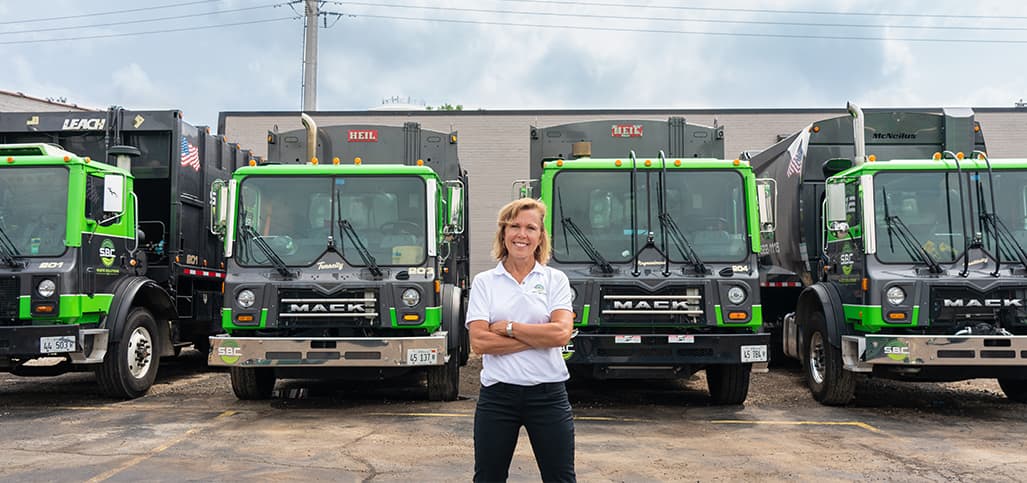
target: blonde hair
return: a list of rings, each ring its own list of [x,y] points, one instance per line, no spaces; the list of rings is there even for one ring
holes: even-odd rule
[[[497,222],[498,228],[492,245],[492,256],[499,261],[505,260],[509,254],[504,242],[505,229],[521,211],[530,210],[535,210],[539,212],[542,224],[540,228],[540,242],[535,251],[535,259],[538,263],[546,264],[550,257],[551,249],[548,235],[545,229],[544,221],[547,210],[546,206],[539,200],[527,198],[512,201],[501,208],[499,212]]]

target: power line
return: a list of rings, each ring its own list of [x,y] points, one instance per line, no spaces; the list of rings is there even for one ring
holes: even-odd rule
[[[257,6],[209,12],[145,19],[132,20],[99,24],[47,28],[43,29],[38,29],[0,32],[0,35],[34,33],[54,31],[66,31],[70,30],[125,25],[129,24],[159,22],[170,20],[176,20],[201,16],[218,15],[266,8],[271,7],[278,7],[288,4],[287,3],[268,4]]]
[[[604,19],[652,21],[672,21],[715,24],[766,25],[781,26],[794,26],[828,28],[884,28],[930,30],[951,30],[955,27],[945,26],[866,24],[816,23],[804,22],[710,19],[704,19],[596,14],[556,12],[530,12],[514,10],[500,10],[469,8],[429,6],[419,5],[406,5],[340,0],[328,2],[340,5],[418,9],[474,13],[503,14]],[[1027,27],[986,27],[958,26],[959,30],[963,31],[972,30],[997,31],[1027,31]]]
[[[139,32],[92,35],[88,36],[70,37],[47,39],[24,40],[12,41],[0,41],[0,45],[24,44],[67,41],[72,40],[81,40],[122,37],[138,36],[165,33],[200,30],[236,26],[276,22],[286,20],[295,20],[300,17],[282,17],[276,18],[250,21],[202,26]]]
[[[32,19],[26,19],[0,22],[0,25],[31,23],[80,18],[96,16],[102,16],[155,10],[181,7],[198,4],[219,2],[224,0],[198,0],[196,1],[164,5],[112,11],[73,15],[54,17],[48,17]]]
[[[934,18],[961,19],[1024,20],[1027,16],[989,15],[964,15],[942,14],[906,13],[892,12],[841,12],[802,10],[787,10],[715,7],[671,6],[625,4],[583,1],[550,0],[498,0],[496,1],[577,6],[591,6],[633,8],[647,8],[681,10],[733,12],[740,13],[760,13],[806,15],[868,16]]]
[[[683,35],[703,35],[727,37],[773,38],[839,40],[876,41],[898,41],[940,43],[972,43],[995,44],[1027,44],[1027,40],[1011,40],[964,38],[959,39],[947,38],[912,38],[856,36],[800,34],[784,34],[741,32],[718,32],[660,29],[629,28],[606,26],[555,25],[494,21],[438,18],[411,17],[365,14],[351,14],[347,13],[346,16],[394,20],[489,25],[555,29],[588,30],[639,33],[653,33]]]

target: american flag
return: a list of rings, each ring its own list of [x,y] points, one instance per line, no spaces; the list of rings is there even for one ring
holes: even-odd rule
[[[812,123],[800,132],[800,133],[789,146],[787,151],[790,158],[786,173],[787,177],[792,177],[801,173],[803,159],[805,158],[812,128]]]
[[[184,167],[190,167],[197,171],[200,169],[200,163],[198,153],[198,149],[189,142],[185,136],[182,136],[180,145],[181,165]]]

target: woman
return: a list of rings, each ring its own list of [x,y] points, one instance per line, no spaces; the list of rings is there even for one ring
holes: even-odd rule
[[[569,376],[559,348],[568,344],[573,328],[572,296],[566,274],[546,266],[551,248],[543,224],[546,208],[538,200],[520,199],[503,206],[498,217],[498,229],[493,245],[493,256],[500,261],[495,269],[480,273],[473,280],[466,320],[473,351],[482,355],[481,389],[474,420],[475,481],[506,481],[521,425],[526,428],[543,481],[575,481],[574,462],[574,430],[571,410],[564,384]]]

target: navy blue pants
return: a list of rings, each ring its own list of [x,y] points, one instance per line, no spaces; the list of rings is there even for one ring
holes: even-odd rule
[[[526,428],[542,479],[546,482],[576,482],[574,467],[574,428],[572,414],[564,382],[526,386],[498,383],[481,389],[476,408],[474,425],[475,467],[474,482],[498,482],[507,480],[509,470],[521,426]]]

